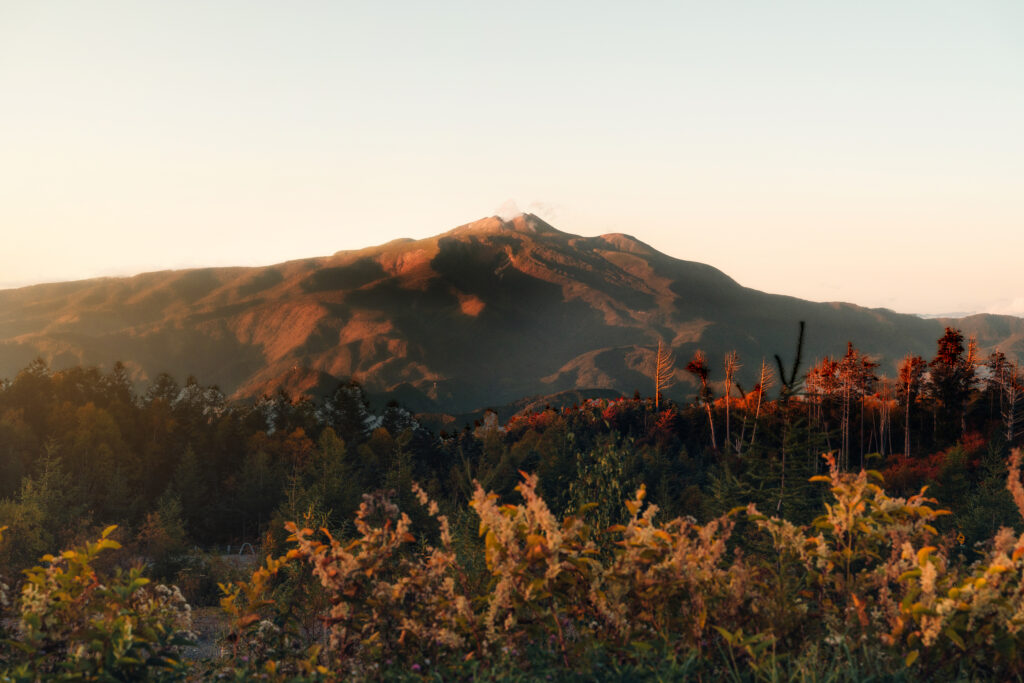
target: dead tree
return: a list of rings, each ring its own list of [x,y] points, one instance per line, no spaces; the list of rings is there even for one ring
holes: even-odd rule
[[[663,391],[670,387],[674,384],[675,362],[674,354],[668,349],[664,347],[662,341],[659,340],[657,353],[656,357],[654,379],[655,379],[655,408],[657,412],[660,408],[660,401]]]
[[[756,431],[763,397],[765,392],[770,388],[773,383],[773,377],[771,369],[764,359],[762,359],[761,368],[758,384],[755,388],[757,395],[757,400],[750,443],[750,447],[753,447],[755,443]]]
[[[725,378],[726,428],[724,443],[724,447],[727,451],[730,449],[731,435],[730,409],[731,395],[731,390],[734,380],[735,374],[741,366],[737,352],[734,350],[727,353],[724,360]]]
[[[704,404],[708,418],[713,450],[717,450],[717,445],[714,428],[714,423],[712,409],[713,398],[708,383],[709,368],[703,351],[698,350],[691,361],[687,365],[686,370],[696,376],[701,381],[701,388],[699,397],[699,401]]]

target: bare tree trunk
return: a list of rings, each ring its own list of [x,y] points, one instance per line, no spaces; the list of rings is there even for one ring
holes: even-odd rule
[[[978,351],[976,336],[973,334],[969,336],[967,356],[965,363],[969,374],[969,379],[967,383],[967,391],[969,394],[975,382]],[[963,403],[960,407],[961,425],[961,435],[966,435],[966,415],[967,411],[966,407],[967,397],[963,397]]]
[[[754,446],[759,415],[763,396],[771,382],[771,378],[769,369],[764,359],[762,359],[761,370],[759,378],[758,390],[758,394],[750,445],[751,449]]]
[[[909,459],[911,446],[910,427],[910,417],[911,395],[912,378],[908,375],[906,394],[905,432],[904,447],[904,459]]]
[[[749,414],[746,406],[746,402],[744,400],[744,416],[741,425],[741,434],[740,434],[736,444],[736,454],[741,456],[745,440],[745,436]]]
[[[725,379],[726,385],[725,389],[726,413],[726,428],[724,440],[724,447],[728,452],[731,442],[731,426],[730,417],[731,389],[735,372],[739,368],[738,355],[736,351],[729,351],[725,357]]]
[[[715,433],[714,424],[711,405],[710,401],[705,400],[705,405],[709,421],[710,430],[713,449],[717,450],[717,445]]]
[[[861,393],[860,400],[860,430],[859,435],[860,457],[860,468],[864,469],[864,424],[865,402],[865,396]]]
[[[1006,392],[1007,394],[1005,414],[1006,438],[1008,443],[1012,442],[1015,436],[1014,431],[1016,420],[1015,410],[1016,408],[1016,391],[1013,391],[1011,386],[1011,390]]]
[[[889,435],[890,419],[890,386],[887,381],[883,377],[883,382],[881,396],[881,403],[879,419],[879,449],[882,456],[886,456],[886,439]]]
[[[723,445],[726,451],[730,450],[730,445],[731,426],[730,417],[731,413],[730,408],[730,393],[729,388],[730,388],[728,376],[727,375],[726,386],[726,393],[725,397],[726,407],[726,420],[724,441]]]
[[[785,484],[786,446],[789,428],[789,417],[787,416],[784,423],[783,430],[781,456],[780,494],[776,509],[777,513],[781,511],[781,506],[784,498]]]
[[[671,386],[674,382],[675,359],[673,354],[665,349],[661,340],[659,339],[655,365],[654,379],[655,381],[655,394],[654,399],[656,412],[660,410],[660,400],[662,392]]]
[[[757,428],[760,410],[763,393],[763,389],[758,391],[757,402],[755,412],[750,445],[751,449],[754,446],[756,437],[756,430]]]
[[[841,424],[841,444],[840,469],[848,469],[849,454],[850,408],[849,383],[844,388]]]
[[[782,452],[780,486],[780,495],[777,507],[777,511],[781,510],[781,506],[783,501],[785,489],[785,477],[786,455],[785,447],[783,447]]]

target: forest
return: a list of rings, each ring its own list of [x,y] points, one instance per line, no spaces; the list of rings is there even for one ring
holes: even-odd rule
[[[496,415],[435,434],[401,405],[371,406],[358,383],[344,382],[322,401],[279,394],[234,404],[216,387],[160,374],[138,393],[125,366],[52,369],[39,359],[0,385],[0,604],[4,611],[0,666],[6,680],[392,679],[397,680],[709,680],[1020,679],[1024,674],[1024,501],[1018,449],[1024,436],[1024,377],[1016,363],[997,351],[981,358],[974,341],[947,327],[931,359],[907,355],[891,377],[850,343],[835,356],[804,363],[801,338],[787,358],[743,359],[728,353],[722,367],[711,367],[700,351],[683,366],[660,346],[648,396],[592,400],[497,421]],[[224,626],[211,655],[198,648],[192,617],[209,608]],[[681,405],[661,393],[682,375],[693,378],[693,400]],[[744,388],[734,380],[740,363],[758,363],[758,384]]]

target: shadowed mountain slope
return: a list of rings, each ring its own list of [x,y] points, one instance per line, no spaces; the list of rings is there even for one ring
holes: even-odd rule
[[[285,389],[294,394],[328,392],[336,379],[356,378],[373,394],[388,394],[419,411],[465,412],[487,405],[503,405],[524,396],[594,388],[650,394],[654,350],[660,337],[676,351],[679,383],[667,393],[681,399],[693,393],[690,378],[682,369],[698,347],[707,352],[715,381],[725,351],[737,349],[744,364],[740,379],[748,387],[762,358],[778,353],[791,362],[799,320],[807,321],[805,366],[826,354],[842,354],[848,341],[882,361],[881,372],[893,375],[897,359],[909,351],[930,358],[946,324],[976,334],[983,353],[998,347],[1009,355],[1024,358],[1024,318],[984,315],[958,319],[930,319],[838,303],[816,303],[746,289],[711,266],[672,258],[625,234],[580,237],[559,231],[533,215],[507,220],[490,217],[425,240],[397,240],[377,247],[257,268],[209,268],[43,285],[0,291],[0,376],[10,377],[39,355],[56,367],[82,363],[108,366],[121,359],[140,382],[166,370],[180,379],[192,374],[239,399]]]

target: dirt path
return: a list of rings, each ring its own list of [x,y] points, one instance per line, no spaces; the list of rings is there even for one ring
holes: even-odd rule
[[[198,635],[197,645],[186,649],[185,656],[193,660],[210,660],[220,656],[220,641],[227,632],[228,628],[228,618],[219,607],[199,607],[192,610],[192,617],[193,629]]]

